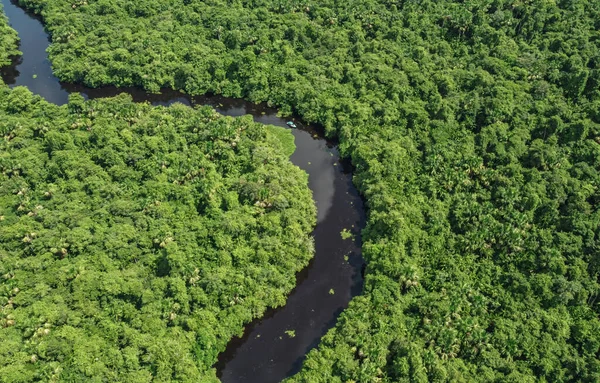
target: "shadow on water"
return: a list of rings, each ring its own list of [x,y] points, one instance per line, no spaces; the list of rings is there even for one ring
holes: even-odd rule
[[[317,346],[321,338],[334,324],[351,299],[362,291],[363,280],[361,272],[364,263],[361,254],[360,232],[365,222],[363,203],[353,184],[350,165],[340,160],[336,146],[324,139],[321,130],[293,119],[299,128],[292,131],[297,147],[291,161],[309,174],[309,184],[318,210],[317,225],[313,233],[315,244],[315,256],[307,267],[297,275],[297,285],[289,296],[285,306],[267,311],[264,316],[247,325],[243,337],[232,339],[225,350],[221,353],[215,366],[218,375],[223,382],[256,382],[264,383],[277,382],[299,371],[308,351]],[[172,90],[165,90],[158,94],[149,94],[138,88],[121,89],[113,87],[91,89],[80,85],[60,83],[54,75],[46,54],[49,38],[39,18],[26,12],[9,0],[1,0],[11,25],[19,33],[22,56],[13,59],[13,65],[0,71],[5,82],[11,86],[26,86],[33,92],[56,104],[66,104],[70,93],[79,92],[87,98],[111,97],[124,92],[130,94],[134,101],[163,105],[179,102],[189,105],[210,105],[222,114],[230,116],[252,115],[257,122],[286,127],[286,120],[277,116],[277,110],[264,104],[254,104],[242,100],[215,96],[190,97]],[[343,240],[340,233],[344,229],[351,230],[355,240]],[[286,334],[289,329],[296,333],[292,338]]]

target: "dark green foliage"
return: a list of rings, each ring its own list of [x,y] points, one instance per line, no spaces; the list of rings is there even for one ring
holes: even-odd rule
[[[295,283],[295,273],[306,266],[312,254],[311,230],[315,222],[315,211],[305,173],[291,164],[284,151],[289,149],[289,131],[254,123],[250,117],[234,118],[220,116],[209,107],[194,110],[181,104],[166,108],[133,103],[129,96],[86,102],[78,95],[72,96],[68,105],[60,107],[47,103],[24,88],[0,88],[0,222],[0,382],[60,381],[69,382],[216,381],[212,366],[232,336],[241,334],[244,324],[263,314],[267,307],[281,306]]]
[[[315,121],[340,138],[342,152],[351,157],[356,169],[355,181],[368,202],[370,213],[364,236],[364,254],[368,263],[365,295],[355,300],[294,380],[311,382],[428,381],[599,381],[600,375],[599,237],[600,233],[600,2],[589,0],[546,0],[400,1],[384,0],[318,1],[230,0],[111,1],[20,0],[43,15],[54,38],[50,53],[59,78],[90,84],[140,85],[155,91],[164,85],[199,95],[208,91],[278,104],[286,114],[295,111],[309,121]]]
[[[17,34],[8,24],[5,15],[4,15],[2,6],[0,3],[0,68],[7,65],[11,64],[10,57],[19,54],[17,47],[18,38]]]

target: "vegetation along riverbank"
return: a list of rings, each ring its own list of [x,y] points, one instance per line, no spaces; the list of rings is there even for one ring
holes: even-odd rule
[[[22,87],[11,90],[0,87],[0,128],[4,137],[0,144],[0,274],[2,279],[0,294],[0,382],[117,380],[132,382],[149,381],[216,381],[212,366],[232,336],[239,335],[244,323],[262,315],[267,307],[282,306],[296,279],[294,275],[308,263],[314,249],[310,235],[315,222],[315,211],[305,173],[289,162],[291,132],[255,123],[249,117],[235,118],[219,116],[212,108],[191,109],[185,106],[158,107],[132,102],[128,95],[88,102],[78,95],[72,96],[68,105],[60,107],[49,103]]]
[[[325,1],[227,0],[112,1],[19,0],[20,4],[42,16],[53,39],[49,55],[59,79],[91,85],[139,86],[155,91],[165,86],[194,94],[214,93],[267,102],[323,126],[328,134],[339,139],[341,152],[356,166],[354,181],[367,202],[369,217],[363,236],[363,254],[367,263],[365,287],[306,361],[302,371],[289,379],[296,382],[505,381],[597,381],[600,377],[599,233],[600,229],[600,4],[590,0],[535,0],[411,1],[377,0]]]
[[[6,17],[4,16],[2,7],[0,4],[0,68],[8,65],[11,63],[10,58],[19,54],[17,47],[18,40],[17,33],[11,28],[8,25]]]

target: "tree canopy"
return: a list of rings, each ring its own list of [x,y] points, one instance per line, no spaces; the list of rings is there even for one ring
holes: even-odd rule
[[[0,4],[0,68],[7,65],[11,63],[10,57],[18,55],[20,53],[17,49],[17,45],[18,37],[16,32],[8,25],[7,20],[3,12],[2,4]]]
[[[600,377],[599,263],[600,209],[600,2],[589,0],[410,0],[290,1],[268,0],[130,0],[114,1],[20,0],[21,4],[42,15],[54,40],[49,53],[57,74],[63,80],[91,84],[139,85],[154,91],[164,86],[196,94],[211,92],[279,105],[283,113],[298,112],[305,120],[322,124],[328,133],[339,137],[341,150],[356,165],[355,182],[369,205],[369,221],[363,237],[367,271],[365,290],[342,315],[336,327],[309,356],[301,373],[290,380],[299,382],[508,381],[597,381]]]
[[[297,272],[306,266],[314,251],[310,233],[315,223],[315,209],[307,183],[307,175],[288,160],[291,132],[253,122],[250,116],[238,118],[222,117],[209,107],[194,109],[185,106],[157,107],[132,102],[129,96],[85,102],[80,95],[72,95],[68,105],[60,107],[48,103],[21,86],[12,90],[0,87],[0,236],[0,382],[64,381],[75,382],[216,381],[213,364],[232,336],[241,334],[244,324],[263,314],[267,307],[281,306],[295,283]]]

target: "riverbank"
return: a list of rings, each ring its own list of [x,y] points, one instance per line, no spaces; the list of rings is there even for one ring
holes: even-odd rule
[[[361,200],[352,183],[351,169],[340,161],[335,145],[324,140],[319,130],[295,121],[300,128],[293,130],[296,148],[291,157],[292,162],[308,173],[310,187],[317,206],[317,225],[314,231],[315,255],[309,266],[297,275],[297,285],[282,308],[270,311],[248,326],[241,339],[234,339],[219,358],[218,372],[223,382],[276,382],[298,371],[307,352],[318,344],[319,340],[335,323],[337,317],[353,297],[361,292],[362,286],[360,242],[360,230],[364,224],[364,213]],[[210,105],[222,114],[232,116],[251,114],[256,122],[284,127],[287,120],[276,116],[278,111],[263,104],[258,105],[240,100],[221,97],[188,97],[178,92],[164,90],[159,94],[151,94],[139,89],[100,88],[94,89],[59,82],[53,74],[45,53],[48,46],[48,37],[39,19],[7,1],[3,1],[11,24],[19,33],[23,54],[12,68],[5,71],[5,81],[12,86],[26,86],[49,101],[60,105],[67,102],[69,94],[78,92],[89,98],[111,97],[125,91],[137,102],[149,102],[155,105],[167,105],[178,102],[190,105]],[[343,239],[340,233],[345,230],[352,234],[352,239]]]

